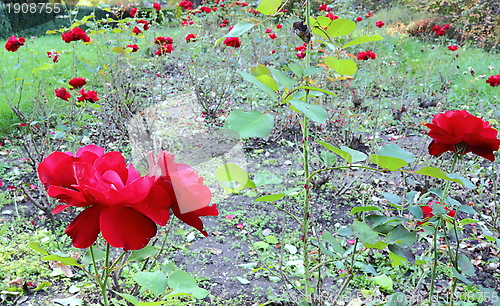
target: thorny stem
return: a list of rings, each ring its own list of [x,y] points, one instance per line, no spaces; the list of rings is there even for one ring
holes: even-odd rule
[[[435,226],[435,228],[433,238],[433,244],[434,258],[434,262],[431,274],[431,280],[429,298],[429,305],[433,304],[432,303],[434,291],[434,285],[437,268],[438,262],[437,242],[438,228],[438,226]]]

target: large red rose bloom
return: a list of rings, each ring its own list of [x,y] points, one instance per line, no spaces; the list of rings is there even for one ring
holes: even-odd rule
[[[86,207],[71,223],[65,231],[72,239],[73,246],[80,248],[90,247],[96,240],[99,234],[112,246],[129,250],[142,249],[156,233],[156,223],[164,227],[170,216],[169,210],[170,198],[163,188],[154,185],[156,178],[148,176],[141,177],[138,171],[131,165],[126,165],[123,156],[118,152],[110,152],[105,154],[103,149],[93,145],[89,145],[80,149],[75,155],[70,152],[55,152],[49,155],[38,167],[38,174],[49,195],[59,200],[62,204],[53,209],[53,213],[57,213],[71,206]]]
[[[426,127],[430,128],[428,134],[433,140],[429,146],[429,155],[439,155],[447,151],[451,151],[456,153],[465,154],[469,152],[485,158],[491,161],[495,158],[493,152],[499,150],[500,141],[497,137],[498,131],[492,128],[488,121],[484,121],[478,117],[470,115],[466,110],[456,110],[454,111],[448,111],[434,116],[432,123],[426,124]]]

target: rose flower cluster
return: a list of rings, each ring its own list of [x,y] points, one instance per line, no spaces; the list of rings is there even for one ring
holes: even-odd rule
[[[71,206],[84,208],[66,229],[65,233],[71,237],[73,246],[77,248],[88,248],[94,243],[100,234],[111,246],[128,250],[137,250],[146,246],[151,238],[155,236],[157,231],[156,225],[165,226],[170,217],[170,211],[183,222],[199,230],[203,235],[208,236],[199,217],[210,215],[214,216],[219,215],[216,206],[208,206],[212,195],[210,189],[203,184],[203,179],[188,165],[174,162],[174,156],[161,151],[156,155],[150,154],[150,172],[143,177],[131,164],[127,165],[121,153],[114,151],[105,153],[103,148],[93,145],[88,145],[81,148],[74,154],[70,152],[53,152],[38,167],[38,174],[49,196],[57,199],[60,203],[52,212],[58,213]]]

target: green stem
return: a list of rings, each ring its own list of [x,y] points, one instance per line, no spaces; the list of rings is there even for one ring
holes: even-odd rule
[[[106,285],[105,281],[103,284],[101,276],[99,274],[93,250],[93,246],[90,246],[89,249],[92,260],[92,261],[94,268],[94,272],[93,274],[96,281],[101,290],[101,294],[103,297],[103,302],[104,306],[108,306],[109,304],[107,297]]]
[[[429,298],[429,305],[432,305],[433,296],[434,292],[434,285],[435,279],[438,263],[437,241],[438,231],[438,226],[435,226],[435,228],[433,240],[434,262],[431,275],[431,280]]]
[[[106,242],[105,264],[102,277],[102,285],[101,289],[104,301],[104,305],[106,306],[108,305],[107,296],[107,285],[111,267],[109,265],[110,249],[110,245]]]

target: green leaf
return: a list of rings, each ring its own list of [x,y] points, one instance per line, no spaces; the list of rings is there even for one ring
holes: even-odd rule
[[[288,66],[292,71],[293,72],[299,77],[303,77],[303,67],[302,67],[299,65],[294,63],[290,63]]]
[[[400,292],[398,292],[388,296],[386,300],[389,301],[384,305],[387,306],[409,306],[408,301],[412,300],[404,294]]]
[[[276,100],[277,96],[274,90],[254,76],[248,73],[243,71],[239,71],[240,75],[246,80],[252,83],[265,92],[274,100]]]
[[[356,29],[357,26],[355,22],[351,20],[340,18],[342,19],[337,19],[332,21],[328,26],[327,30],[326,31],[330,37],[330,38],[334,38],[340,36],[344,36],[349,34]]]
[[[249,282],[246,278],[239,277],[236,277],[236,278],[241,284],[245,284],[246,286],[246,284],[250,284],[250,280]]]
[[[296,254],[297,252],[297,248],[293,245],[289,244],[285,244],[284,247],[290,254]]]
[[[382,250],[386,248],[388,244],[382,241],[378,241],[378,242],[371,244],[373,243],[366,243],[365,242],[364,247],[368,248],[372,248],[380,250]]]
[[[263,65],[257,65],[256,67],[252,67],[250,70],[250,74],[254,76],[256,78],[261,82],[266,85],[270,88],[275,92],[279,91],[278,90],[278,86],[276,82],[272,76],[270,71],[268,67]]]
[[[76,266],[80,267],[83,266],[79,264],[75,258],[71,257],[63,257],[56,255],[48,255],[48,256],[41,257],[43,261],[58,261],[65,265]]]
[[[253,243],[253,246],[258,249],[263,249],[265,250],[269,248],[270,246],[269,244],[263,241],[260,241]]]
[[[218,40],[221,40],[226,37],[238,37],[243,34],[250,30],[254,25],[255,24],[245,23],[238,23],[224,36]]]
[[[321,239],[325,242],[330,244],[333,250],[337,253],[341,255],[343,255],[345,251],[340,242],[340,241],[335,238],[330,232],[326,231],[324,231],[321,235]]]
[[[268,114],[263,114],[257,111],[252,111],[246,112],[235,110],[226,119],[224,124],[224,128],[232,130],[238,132],[241,138],[258,137],[265,137],[269,135],[272,130],[274,126],[274,119],[272,115]]]
[[[337,58],[332,55],[328,55],[324,60],[325,64],[336,72],[341,75],[353,75],[355,74],[357,70],[357,66],[355,62],[353,60],[349,59],[342,59],[342,60]]]
[[[286,73],[274,68],[269,68],[269,69],[274,76],[279,82],[282,85],[286,88],[291,89],[294,87],[295,83],[295,81],[286,74]]]
[[[389,276],[385,275],[378,275],[380,276],[373,277],[372,280],[376,283],[382,288],[388,291],[393,291],[393,282],[391,278]]]
[[[348,42],[342,46],[342,49],[352,46],[357,45],[368,42],[383,40],[384,38],[381,36],[377,34],[373,34],[375,35],[367,36],[362,36],[353,40]]]
[[[133,304],[135,305],[133,306],[138,306],[139,304],[139,302],[137,298],[131,295],[123,293],[118,293],[120,292],[112,291],[115,293]]]
[[[275,194],[263,196],[260,197],[255,199],[255,201],[272,202],[277,201],[283,198],[286,195],[283,193],[278,193],[280,194]]]
[[[312,105],[304,102],[300,100],[291,100],[290,103],[295,109],[293,110],[298,110],[303,112],[305,116],[311,120],[312,120],[321,124],[323,124],[326,122],[327,114],[325,110],[322,106],[318,105]]]
[[[464,205],[460,205],[458,209],[458,211],[466,212],[467,213],[471,215],[477,214],[477,212],[472,206]]]
[[[472,285],[472,282],[468,280],[465,276],[461,274],[453,267],[452,268],[452,272],[455,277],[464,283],[468,285]]]
[[[441,179],[455,182],[460,184],[468,188],[473,189],[476,187],[468,180],[462,177],[457,174],[448,174],[442,170],[438,168],[427,166],[423,168],[415,172],[415,173],[424,175]]]
[[[391,265],[392,267],[396,267],[400,265],[403,265],[404,262],[408,262],[408,260],[407,259],[392,252],[389,252],[389,258],[391,261]]]
[[[409,152],[402,149],[398,146],[393,144],[388,144],[381,147],[377,150],[377,155],[370,155],[370,160],[374,163],[380,166],[381,168],[386,169],[393,171],[397,170],[402,167],[415,160],[415,157]]]
[[[413,205],[409,207],[408,208],[409,212],[417,219],[422,219],[423,217],[423,213],[421,207],[418,205]]]
[[[368,225],[357,220],[354,220],[353,224],[350,226],[355,236],[358,237],[363,245],[366,243],[374,244],[374,243],[378,242],[378,234]]]
[[[143,248],[139,250],[136,250],[132,251],[131,255],[129,256],[128,261],[134,261],[141,262],[145,260],[147,258],[156,256],[158,253],[158,249],[155,247],[150,245]]]
[[[262,0],[259,4],[256,9],[259,13],[260,12],[265,15],[271,15],[275,14],[280,6],[281,6],[282,0]]]
[[[216,171],[216,177],[220,182],[226,193],[235,192],[247,187],[252,188],[256,188],[255,184],[249,177],[247,172],[235,164],[233,163],[229,163],[219,167]],[[226,186],[229,184],[222,184],[222,182],[234,183],[230,186],[232,187]]]
[[[167,287],[167,279],[165,275],[162,271],[157,271],[153,272],[138,272],[133,275],[133,279],[141,286],[147,290],[151,291],[156,297],[162,295],[165,291]]]
[[[312,86],[298,86],[297,89],[305,89],[309,90],[322,92],[326,94],[336,96],[336,94],[330,91],[320,88]]]
[[[398,205],[402,200],[400,197],[392,193],[386,192],[382,193],[382,194],[386,200],[390,202],[390,203],[394,205]]]
[[[265,240],[269,243],[272,244],[278,244],[279,242],[277,238],[275,236],[269,235],[270,236],[265,236]]]
[[[353,215],[358,212],[367,211],[380,211],[380,208],[376,206],[364,206],[360,207],[353,207],[351,210],[350,215]]]
[[[282,183],[283,180],[279,178],[276,174],[269,172],[263,172],[255,174],[253,181],[254,180],[256,186],[259,187],[264,185],[273,184],[278,184]]]
[[[168,278],[168,286],[173,289],[174,289],[171,293],[167,295],[167,297],[171,296],[180,295],[191,295],[198,299],[202,299],[206,297],[209,293],[206,289],[200,288],[198,286],[195,279],[188,273],[181,270],[179,270],[172,273]]]
[[[343,146],[339,149],[327,143],[323,142],[317,142],[322,145],[326,148],[342,157],[345,160],[350,164],[358,162],[363,161],[367,158],[367,155],[362,152],[351,149],[345,146]]]
[[[408,247],[412,245],[416,240],[416,234],[417,233],[408,231],[403,225],[399,224],[393,228],[387,235],[384,240],[388,243],[396,243],[403,247]]]
[[[334,165],[337,161],[337,155],[329,151],[322,151],[320,154],[321,161],[326,165],[324,166],[330,167]]]
[[[320,67],[308,67],[303,69],[303,77],[311,76],[324,70]]]
[[[40,246],[41,245],[37,242],[30,241],[28,244],[30,248],[44,255],[49,255],[49,252]]]
[[[458,258],[458,265],[465,275],[469,276],[473,276],[476,274],[475,269],[471,262],[471,261],[466,255],[462,254],[460,254]]]

